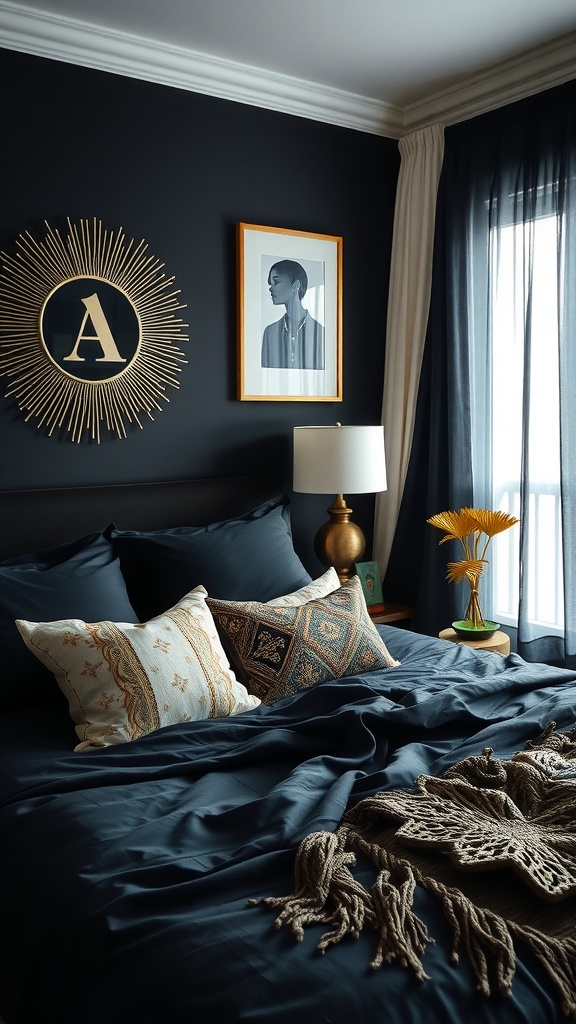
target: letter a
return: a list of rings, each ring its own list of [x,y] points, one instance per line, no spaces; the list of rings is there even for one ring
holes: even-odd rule
[[[127,359],[121,358],[97,294],[96,293],[81,300],[86,309],[72,352],[62,361],[85,361],[84,357],[77,355],[80,342],[84,340],[97,340],[100,344],[103,354],[94,361],[117,362],[125,363]],[[96,333],[92,335],[82,333],[89,317]]]

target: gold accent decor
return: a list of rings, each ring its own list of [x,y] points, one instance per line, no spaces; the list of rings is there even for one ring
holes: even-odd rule
[[[441,512],[427,519],[428,523],[442,530],[444,534],[439,544],[456,539],[460,541],[465,557],[458,562],[448,562],[447,582],[458,582],[466,578],[470,586],[470,595],[463,622],[467,628],[485,629],[486,624],[481,611],[479,600],[479,583],[487,562],[486,555],[492,537],[518,523],[518,519],[508,513],[483,509],[463,508],[458,511]],[[485,540],[481,540],[484,534]]]
[[[355,574],[355,563],[360,561],[365,549],[364,535],[360,527],[350,520],[353,510],[346,503],[343,494],[373,493],[386,489],[386,469],[383,426],[344,426],[337,422],[328,426],[301,426],[293,428],[294,459],[293,486],[295,492],[336,495],[333,505],[328,509],[330,520],[322,526],[315,537],[314,546],[316,554],[322,564],[335,568],[342,583]]]
[[[346,582],[355,572],[355,563],[360,561],[365,549],[365,539],[363,531],[356,523],[351,520],[352,508],[348,507],[342,494],[337,494],[333,504],[327,510],[330,517],[329,521],[322,525],[314,538],[314,550],[320,562],[325,566],[334,566],[342,583]]]
[[[173,290],[174,277],[165,277],[161,261],[147,254],[147,243],[126,239],[122,228],[112,232],[95,219],[74,224],[68,219],[68,231],[65,237],[46,223],[46,237],[38,242],[28,231],[17,238],[15,256],[2,253],[3,266],[0,281],[0,375],[11,381],[4,397],[14,396],[27,421],[32,418],[51,435],[57,429],[66,430],[72,441],[79,442],[85,434],[100,444],[103,428],[125,439],[127,423],[142,427],[141,412],[153,420],[155,411],[162,411],[161,400],[168,402],[167,387],[179,387],[177,376],[187,359],[174,342],[189,340],[181,329],[187,327],[174,311],[185,308],[179,301],[179,290]]]
[[[240,222],[237,226],[237,290],[238,330],[237,395],[239,401],[310,402],[341,402],[343,395],[342,370],[343,363],[342,290],[342,237]]]

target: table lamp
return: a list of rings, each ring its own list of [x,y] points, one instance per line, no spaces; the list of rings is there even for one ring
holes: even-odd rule
[[[293,488],[296,493],[336,494],[334,502],[327,510],[331,518],[319,530],[314,541],[315,554],[324,566],[334,566],[342,583],[354,575],[354,563],[360,561],[365,549],[365,537],[359,526],[351,521],[352,508],[348,507],[343,493],[368,493],[386,490],[387,486],[383,426],[344,426],[338,423],[329,426],[302,426],[293,428],[294,450]]]

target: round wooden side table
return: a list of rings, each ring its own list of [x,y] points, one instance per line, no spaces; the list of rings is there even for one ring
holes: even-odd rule
[[[466,640],[460,637],[453,628],[449,627],[440,631],[439,638],[455,643],[459,643],[472,648],[481,650],[485,650],[507,656],[510,652],[510,637],[504,632],[499,630],[494,633],[490,638],[482,640]]]

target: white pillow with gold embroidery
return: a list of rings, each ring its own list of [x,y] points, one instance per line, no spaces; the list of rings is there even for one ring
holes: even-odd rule
[[[176,605],[163,614],[141,624],[116,623],[109,621],[90,623],[75,619],[37,623],[17,619],[16,624],[27,646],[54,674],[69,703],[70,712],[80,741],[75,750],[131,741],[164,726],[190,721],[234,715],[258,706],[261,700],[249,693],[232,672],[206,601],[207,591],[197,586]]]

